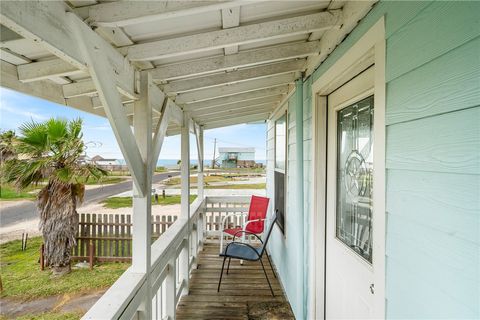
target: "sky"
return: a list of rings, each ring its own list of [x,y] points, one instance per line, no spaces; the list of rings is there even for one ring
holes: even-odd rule
[[[87,148],[86,152],[89,157],[100,155],[105,158],[123,159],[122,155],[114,136],[113,132],[107,119],[75,109],[4,88],[0,88],[0,131],[14,130],[19,134],[18,128],[24,123],[31,121],[41,122],[53,117],[54,118],[74,119],[79,117],[83,119],[83,135]],[[256,151],[256,160],[266,160],[266,124],[244,124],[234,126],[208,130],[204,131],[204,151],[206,160],[213,158],[214,139],[218,139],[216,152],[218,156],[218,147],[254,147]],[[159,159],[180,159],[180,135],[165,138]],[[195,140],[191,137],[191,159],[197,159]]]

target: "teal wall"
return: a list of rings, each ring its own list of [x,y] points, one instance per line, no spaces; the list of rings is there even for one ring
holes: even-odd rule
[[[302,252],[302,247],[298,244],[303,244],[304,238],[303,233],[302,212],[298,212],[296,205],[297,201],[302,201],[295,191],[296,181],[297,177],[295,173],[296,169],[296,143],[295,145],[296,134],[295,130],[296,126],[295,112],[296,104],[295,94],[287,101],[287,150],[287,156],[288,160],[286,169],[287,181],[286,189],[287,193],[286,204],[285,234],[282,234],[280,230],[276,227],[271,237],[270,244],[270,251],[280,277],[280,280],[284,288],[293,310],[298,319],[302,319],[304,310],[303,286],[304,266]],[[267,194],[270,199],[274,199],[274,188],[273,184],[274,176],[274,122],[269,122],[267,126]],[[270,205],[271,210],[275,205]]]
[[[341,57],[380,17],[385,16],[387,53],[386,60],[387,99],[386,104],[386,213],[387,217],[386,252],[386,318],[480,318],[480,2],[380,1],[372,10],[304,84],[303,92],[304,160],[304,198],[296,199],[297,195],[287,193],[287,238],[275,231],[272,243],[272,255],[294,312],[298,319],[304,318],[307,298],[302,292],[310,284],[308,278],[303,279],[303,274],[308,272],[309,261],[301,262],[295,260],[307,235],[300,226],[305,223],[294,218],[302,216],[293,210],[295,201],[303,201],[306,220],[312,213],[312,135],[311,84]],[[268,153],[267,192],[272,198],[273,138],[272,124],[268,124]],[[294,156],[295,139],[289,136],[289,156]],[[294,133],[295,120],[290,117],[289,132]],[[294,95],[289,101],[290,114],[295,106]],[[290,157],[288,168],[294,168],[295,159]],[[290,179],[287,188],[295,185]]]

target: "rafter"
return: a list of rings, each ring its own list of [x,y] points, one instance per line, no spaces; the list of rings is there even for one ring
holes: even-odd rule
[[[184,80],[174,81],[162,87],[166,93],[173,92],[177,93],[228,84],[280,74],[304,70],[306,59],[299,59],[299,60],[295,60],[283,62],[251,68],[225,73],[202,77]]]
[[[304,42],[284,45],[272,46],[260,49],[244,51],[234,55],[214,57],[201,59],[180,63],[170,64],[158,66],[150,72],[154,80],[171,80],[193,76],[197,76],[220,71],[269,63],[298,58],[303,58],[312,55],[318,54],[320,43],[318,40],[311,42]]]
[[[231,46],[269,40],[281,37],[308,33],[321,30],[327,30],[337,25],[341,18],[341,12],[337,11],[333,12],[326,12],[316,13],[308,15],[265,22],[198,34],[185,36],[139,44],[128,47],[127,56],[130,60],[134,61],[151,60],[176,56],[216,49]]]
[[[240,23],[240,5],[239,7],[227,8],[221,10],[222,22],[222,28],[225,29],[236,27],[238,27]],[[224,52],[226,56],[227,55],[238,53],[239,48],[238,44],[233,46],[229,46],[224,48]]]
[[[201,121],[210,119],[211,120],[221,116],[228,115],[235,117],[244,114],[258,113],[258,111],[273,111],[276,105],[275,103],[264,103],[266,104],[251,105],[247,107],[237,108],[220,108],[212,110],[200,112],[193,113],[191,114],[193,119]]]
[[[119,2],[103,3],[90,7],[89,12],[89,19],[92,25],[111,26],[123,26],[160,20],[170,18],[176,18],[189,15],[235,7],[253,1],[240,1],[172,1],[126,2]]]
[[[104,45],[104,40],[100,38],[80,20],[72,13],[67,13],[67,21],[72,27],[73,38],[78,43],[80,52],[89,67],[89,72],[99,93],[99,96],[117,141],[131,173],[137,191],[141,197],[145,196],[146,171],[146,167],[141,153],[131,129],[129,120],[122,109],[123,109],[120,95],[112,81],[114,70],[110,69],[109,64],[105,55],[99,54],[97,50]],[[148,113],[152,112],[148,109]],[[144,102],[140,101],[141,105]]]
[[[175,100],[177,104],[181,104],[195,102],[212,99],[225,96],[234,95],[244,92],[253,91],[264,88],[268,88],[293,83],[297,77],[293,72],[289,74],[285,74],[247,81],[223,86],[183,93],[178,95]]]
[[[25,38],[30,39],[39,43],[52,53],[81,70],[87,71],[88,65],[80,51],[79,45],[75,39],[71,36],[74,31],[70,20],[67,16],[70,9],[64,1],[0,1],[0,16],[2,24]],[[134,84],[135,85],[134,69],[124,58],[120,53],[99,36],[90,29],[88,31],[95,35],[95,40],[98,40],[99,48],[97,48],[106,58],[109,70],[112,70],[114,75],[113,79],[117,87],[132,96],[135,96]],[[78,21],[84,23],[81,19],[75,16]]]
[[[280,102],[284,95],[275,95],[273,96],[268,96],[255,99],[251,99],[243,101],[239,101],[235,103],[220,105],[212,105],[201,107],[192,106],[195,104],[188,104],[183,106],[184,111],[191,112],[192,114],[207,113],[213,110],[222,109],[233,109],[238,108],[249,107],[253,105],[258,105],[268,103]],[[210,99],[206,101],[211,101]]]
[[[17,67],[18,71],[19,80],[23,82],[29,82],[42,80],[50,78],[54,76],[65,76],[76,75],[81,74],[86,72],[80,70],[76,67],[71,64],[64,61],[60,59],[53,59],[51,60],[36,62],[20,65]]]
[[[283,95],[287,93],[289,89],[287,85],[280,86],[269,88],[256,90],[224,97],[217,98],[204,101],[188,103],[182,107],[187,110],[198,108],[204,108],[213,107],[221,105],[226,105],[238,103],[245,101],[250,101],[255,99]]]
[[[321,39],[321,43],[320,54],[317,56],[308,58],[306,76],[310,75],[315,69],[336,47],[353,29],[357,25],[359,20],[367,14],[377,0],[367,0],[363,1],[347,1],[342,9],[341,28],[334,28],[325,32]]]
[[[228,117],[227,119],[221,120],[211,121],[203,123],[199,122],[200,125],[204,126],[205,129],[210,129],[233,125],[260,121],[267,120],[270,114],[271,113],[263,113],[259,114],[251,115],[240,117],[234,117],[236,118]]]

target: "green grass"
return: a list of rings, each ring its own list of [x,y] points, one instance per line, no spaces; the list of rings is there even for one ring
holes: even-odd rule
[[[104,207],[106,208],[115,209],[127,207],[132,207],[132,197],[111,197],[102,201]],[[167,205],[180,204],[181,199],[181,195],[169,195],[164,198],[159,194],[159,204],[156,203],[154,197],[152,197],[152,205]],[[190,204],[196,199],[196,195],[190,195]]]
[[[31,200],[35,199],[36,195],[36,193],[29,193],[39,188],[33,186],[21,191],[17,191],[13,186],[3,184],[1,187],[1,191],[0,200]]]
[[[131,176],[130,172],[127,170],[123,170],[125,171],[109,171],[108,174],[110,176]]]
[[[221,175],[209,175],[204,177],[204,183],[219,182],[234,181],[234,179],[230,177],[228,177]],[[172,177],[165,181],[166,186],[167,185],[178,185],[182,182],[180,177]],[[198,176],[191,176],[190,179],[190,183],[197,183],[198,178],[196,177]]]
[[[90,179],[84,184],[89,185],[110,184],[114,184],[122,182],[123,182],[127,179],[121,177],[115,176],[106,176],[96,180]]]
[[[219,185],[208,185],[204,188],[211,189],[266,189],[266,183],[259,183],[255,184],[239,184]]]
[[[61,294],[70,293],[76,294],[109,287],[115,282],[118,278],[130,265],[126,263],[105,263],[95,266],[93,270],[86,269],[74,270],[71,273],[59,278],[51,278],[51,273],[49,270],[41,271],[38,261],[39,257],[39,248],[42,242],[41,237],[36,237],[28,240],[27,251],[20,251],[21,241],[17,240],[0,245],[1,274],[3,285],[3,290],[0,296],[27,300]]]
[[[49,312],[45,312],[47,313],[35,314],[29,314],[14,318],[17,320],[77,320],[81,318],[81,315],[76,313],[65,313]],[[7,319],[6,317],[0,317],[0,320]]]

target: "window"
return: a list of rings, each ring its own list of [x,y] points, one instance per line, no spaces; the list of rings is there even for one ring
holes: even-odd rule
[[[337,115],[337,170],[340,174],[337,177],[336,233],[336,237],[370,263],[372,262],[372,210],[373,168],[373,126],[374,106],[373,95],[339,111]]]
[[[274,172],[274,179],[275,191],[274,200],[275,210],[278,210],[278,216],[277,223],[283,233],[285,233],[285,191],[286,193],[285,184],[286,156],[287,135],[286,113],[275,121],[275,157],[274,161],[275,165]]]

